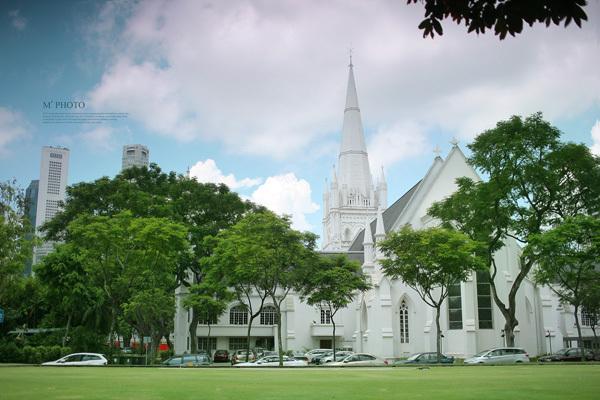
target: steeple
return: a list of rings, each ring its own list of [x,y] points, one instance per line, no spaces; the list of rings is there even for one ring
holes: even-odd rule
[[[372,182],[363,130],[353,69],[352,60],[349,65],[349,71],[342,134],[342,138],[339,156],[339,170],[338,176],[340,187],[344,185],[348,188],[349,193],[354,193],[364,199],[369,199],[372,186]],[[369,205],[373,207],[374,203]]]

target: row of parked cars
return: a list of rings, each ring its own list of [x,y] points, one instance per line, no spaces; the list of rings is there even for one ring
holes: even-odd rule
[[[168,367],[192,367],[207,366],[215,362],[228,362],[237,367],[266,367],[279,365],[279,357],[276,352],[263,350],[258,352],[251,350],[246,361],[246,350],[237,350],[230,355],[227,350],[217,350],[212,359],[208,353],[176,355],[164,361],[162,365]],[[331,349],[315,349],[305,353],[297,353],[292,356],[283,355],[283,366],[298,367],[313,365],[342,366],[381,366],[388,365],[388,361],[367,353],[355,353],[345,350],[336,351],[335,358]],[[486,350],[464,360],[464,364],[502,364],[525,363],[530,362],[529,356],[524,349],[518,348],[502,347]],[[48,362],[41,364],[47,366],[100,366],[109,364],[105,355],[94,353],[75,353],[63,357],[55,361]],[[560,350],[556,353],[538,358],[538,362],[583,361],[600,361],[600,353],[595,353],[587,349],[568,348]],[[454,357],[441,354],[439,360],[436,352],[415,353],[407,359],[395,361],[392,365],[425,364],[454,364]]]

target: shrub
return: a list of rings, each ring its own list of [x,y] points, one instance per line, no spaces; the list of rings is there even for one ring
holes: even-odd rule
[[[19,363],[23,362],[23,353],[22,349],[17,346],[14,342],[0,342],[0,362],[7,363]]]

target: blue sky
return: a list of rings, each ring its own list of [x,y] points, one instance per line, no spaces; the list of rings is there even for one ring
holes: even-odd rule
[[[320,233],[322,188],[337,158],[347,79],[348,49],[353,48],[358,93],[373,175],[384,165],[388,182],[390,204],[424,175],[432,160],[434,146],[439,145],[444,156],[455,136],[464,148],[478,133],[515,114],[526,115],[539,111],[565,133],[564,139],[587,144],[600,154],[600,4],[595,0],[586,8],[590,20],[582,27],[525,28],[522,35],[501,41],[492,35],[467,35],[464,27],[444,22],[445,36],[424,40],[417,28],[424,12],[421,6],[398,1],[233,1],[211,3],[203,1],[1,1],[0,9],[0,180],[16,178],[22,187],[38,177],[41,146],[61,145],[71,149],[69,183],[93,180],[105,175],[114,176],[120,169],[121,145],[141,142],[149,147],[151,159],[167,171],[185,172],[188,166],[200,180],[226,182],[242,195],[278,211],[293,214],[294,226]],[[100,124],[42,124],[43,101],[85,101],[88,112],[128,112],[126,120]]]

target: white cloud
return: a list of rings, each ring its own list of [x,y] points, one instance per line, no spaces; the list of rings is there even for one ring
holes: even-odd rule
[[[592,153],[598,156],[600,156],[600,120],[596,120],[596,124],[592,127],[591,132],[592,141],[593,141],[592,145],[590,148]]]
[[[263,181],[259,178],[244,178],[239,180],[232,174],[224,175],[218,167],[213,159],[208,159],[205,161],[199,161],[190,168],[190,176],[196,178],[199,182],[212,183],[223,183],[233,190],[246,187],[252,187],[258,185]]]
[[[20,113],[0,106],[0,155],[6,154],[8,151],[8,146],[11,142],[28,137],[29,135],[30,125]]]
[[[16,9],[17,10],[10,10],[8,14],[11,19],[11,24],[12,22],[13,27],[20,31],[22,31],[26,28],[27,24],[27,19],[21,16],[20,14],[20,10]]]
[[[393,0],[372,2],[354,1],[310,1],[278,3],[242,0],[222,2],[182,0],[175,7],[165,0],[128,4],[126,12],[110,1],[99,15],[95,36],[103,54],[111,54],[103,62],[108,65],[101,81],[89,94],[92,107],[128,112],[132,118],[158,134],[186,141],[198,139],[222,142],[233,153],[247,153],[282,159],[294,156],[327,140],[340,130],[346,78],[347,48],[352,42],[359,98],[364,121],[369,128],[379,133],[371,141],[373,146],[390,139],[396,144],[396,155],[378,154],[385,164],[406,156],[401,148],[404,139],[392,139],[395,127],[433,127],[448,135],[468,139],[514,114],[526,115],[540,110],[549,121],[571,117],[590,108],[600,100],[600,81],[599,20],[591,17],[582,27],[525,27],[523,35],[500,41],[492,34],[476,36],[448,20],[444,21],[444,35],[433,40],[423,39],[417,27],[423,16],[423,7]],[[598,14],[599,2],[592,2],[585,8],[589,16]],[[117,23],[116,15],[125,15],[123,24]]]
[[[293,172],[281,175],[268,177],[266,181],[253,192],[250,198],[255,203],[260,204],[280,215],[291,215],[292,227],[299,230],[309,230],[313,227],[307,222],[306,214],[311,214],[319,210],[319,206],[311,200],[311,186],[306,180],[297,178]]]
[[[389,127],[381,127],[376,133],[371,136],[368,146],[368,150],[371,167],[371,171],[377,171],[381,166],[388,167],[395,163],[405,159],[423,154],[428,147],[424,127],[414,123],[400,123]]]
[[[89,130],[81,133],[77,135],[87,146],[95,150],[107,151],[111,151],[115,149],[115,144],[113,138],[113,131],[111,127],[107,126],[99,126]]]

